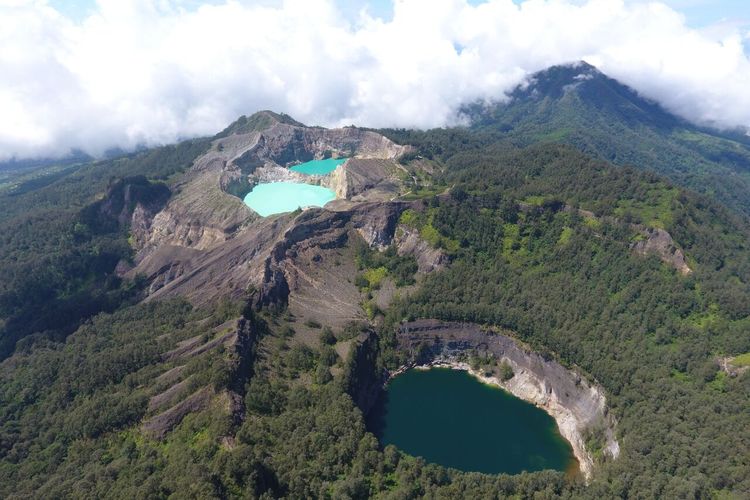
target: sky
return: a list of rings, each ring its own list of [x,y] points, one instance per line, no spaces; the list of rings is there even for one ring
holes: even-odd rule
[[[555,64],[585,60],[677,114],[695,122],[723,128],[750,127],[750,2],[744,0],[213,0],[0,0],[0,159],[61,156],[76,148],[98,156],[107,149],[159,145],[194,136],[215,134],[239,116],[263,109],[285,112],[304,123],[331,126],[349,125],[429,128],[456,124],[458,107],[467,102],[506,99],[506,93],[535,72]]]

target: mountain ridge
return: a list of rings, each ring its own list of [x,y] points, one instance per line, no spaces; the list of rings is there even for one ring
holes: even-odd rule
[[[750,492],[749,459],[742,444],[750,441],[750,377],[735,365],[750,357],[750,224],[723,205],[648,170],[616,166],[561,139],[579,138],[585,146],[604,148],[608,137],[620,154],[643,152],[614,134],[627,131],[627,141],[646,139],[686,155],[663,129],[691,132],[589,68],[548,73],[526,87],[512,113],[502,109],[483,126],[423,131],[377,131],[307,127],[287,116],[266,110],[240,118],[217,136],[84,165],[50,181],[0,195],[0,359],[0,399],[0,496],[7,498],[111,497],[116,498],[652,498],[745,498]],[[366,422],[366,400],[381,393],[385,379],[416,359],[446,354],[478,374],[521,386],[540,403],[579,402],[596,409],[576,434],[589,482],[552,470],[491,475],[448,469],[381,445]],[[241,199],[256,183],[283,180],[316,183],[335,189],[338,199],[328,205],[260,218]],[[299,162],[326,157],[349,158],[328,176],[296,177],[289,169]],[[536,368],[573,368],[559,385],[546,375],[530,377],[529,362]],[[507,355],[511,343],[528,362]],[[564,122],[579,128],[559,134]]]
[[[735,131],[721,131],[694,124],[669,112],[656,102],[645,98],[629,87],[609,77],[588,63],[578,63],[554,66],[536,73],[509,93],[506,101],[474,103],[463,107],[461,111],[468,120],[472,130],[492,133],[520,145],[528,145],[534,142],[560,142],[569,144],[584,152],[619,165],[633,166],[662,174],[681,185],[713,196],[746,216],[750,215],[750,137]]]

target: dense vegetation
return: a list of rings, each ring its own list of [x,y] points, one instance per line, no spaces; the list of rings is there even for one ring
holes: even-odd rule
[[[589,155],[623,166],[632,166],[664,175],[677,184],[708,195],[746,216],[750,215],[750,138],[742,132],[736,134],[701,128],[674,116],[655,103],[640,96],[633,90],[581,63],[575,66],[557,66],[533,75],[529,85],[516,88],[508,101],[493,104],[481,103],[464,107],[464,113],[471,124],[470,128],[449,130],[451,138],[448,142],[441,140],[442,131],[438,130],[425,134],[408,131],[390,131],[391,136],[411,136],[423,141],[422,150],[427,156],[443,158],[478,141],[490,142],[505,140],[519,146],[541,143],[566,143]]]
[[[592,485],[554,472],[494,476],[448,470],[379,446],[350,394],[355,366],[345,353],[369,327],[355,324],[339,331],[309,320],[304,327],[321,335],[312,345],[294,333],[299,320],[286,311],[251,311],[228,301],[198,310],[181,301],[135,304],[139,283],[123,283],[112,273],[118,260],[131,258],[126,229],[114,216],[128,208],[120,194],[127,186],[143,200],[158,203],[168,196],[166,184],[209,145],[203,140],[78,167],[61,176],[0,193],[0,357],[14,354],[0,364],[0,497],[351,498],[500,498],[743,498],[750,495],[750,375],[730,376],[717,365],[717,358],[734,355],[738,367],[750,352],[750,230],[744,218],[710,198],[679,188],[657,175],[630,168],[614,167],[561,144],[523,146],[492,127],[481,130],[389,131],[390,136],[419,148],[406,162],[428,157],[442,166],[428,194],[417,190],[411,195],[424,198],[399,220],[450,256],[448,269],[420,278],[413,294],[399,299],[368,326],[378,334],[373,353],[383,367],[395,368],[402,361],[394,346],[395,325],[406,318],[431,317],[506,327],[539,351],[579,367],[606,388],[623,454],[616,461],[599,463]],[[415,259],[358,246],[354,249],[363,303],[386,277],[401,285],[414,284]],[[636,256],[630,248],[644,226],[667,229],[684,252],[693,273],[685,277],[654,256]],[[193,411],[161,437],[146,432],[143,422],[160,414],[153,402],[176,388],[174,402],[208,390],[210,403]],[[239,317],[245,315],[259,344],[248,364],[234,364],[237,354],[220,342],[213,349],[182,359],[171,353],[227,335]],[[598,457],[598,439],[591,435],[588,444]],[[179,371],[179,385],[167,380]],[[255,127],[247,118],[240,126]]]
[[[461,251],[448,270],[429,276],[417,294],[390,311],[390,324],[403,318],[430,317],[497,325],[510,329],[540,350],[554,352],[564,363],[577,364],[605,386],[617,416],[623,453],[619,460],[604,466],[587,495],[703,498],[724,489],[743,496],[749,492],[747,446],[750,441],[750,380],[746,376],[735,379],[718,370],[717,357],[750,351],[750,287],[750,259],[746,227],[714,202],[672,187],[659,178],[626,169],[614,169],[563,147],[534,147],[520,151],[501,146],[484,151],[458,154],[448,159],[444,183],[455,186],[452,197],[425,204],[425,214],[444,238],[461,240]],[[655,258],[634,257],[628,246],[636,235],[631,223],[658,225],[670,231],[685,250],[696,272],[685,278]],[[594,211],[595,218],[563,208],[567,205]],[[385,357],[396,366],[398,355],[386,347]],[[515,211],[506,200],[528,200]],[[387,326],[382,333],[385,340],[394,330]]]
[[[414,283],[414,276],[418,266],[413,256],[409,255],[399,256],[396,252],[395,247],[391,246],[381,253],[372,249],[363,241],[357,240],[355,244],[355,262],[360,273],[355,278],[355,282],[362,290],[370,290],[379,288],[382,281],[387,277],[392,278],[396,286],[410,285]]]
[[[208,147],[208,140],[194,140],[117,159],[91,163],[70,170],[36,178],[0,194],[0,339],[0,360],[10,354],[18,340],[35,333],[46,337],[61,338],[73,331],[81,320],[103,310],[112,310],[135,293],[135,283],[123,287],[113,271],[120,259],[130,259],[131,251],[127,241],[127,228],[117,223],[115,212],[104,213],[96,200],[108,191],[115,196],[123,184],[118,181],[126,177],[141,187],[137,190],[145,201],[164,196],[164,187],[144,185],[146,177],[154,182],[164,181],[185,170],[196,156]]]
[[[226,319],[226,307],[210,312],[193,309],[182,301],[129,307],[114,314],[101,314],[83,326],[64,343],[39,341],[30,352],[17,354],[0,368],[0,494],[4,499],[13,493],[25,493],[40,497],[80,496],[99,497],[112,493],[113,484],[125,483],[127,487],[119,490],[119,496],[134,498],[128,488],[139,485],[146,491],[150,488],[167,488],[148,481],[149,467],[156,466],[156,456],[134,427],[146,414],[150,395],[161,390],[157,376],[174,366],[163,358],[163,354],[186,338],[206,333]],[[195,386],[224,380],[225,364],[215,355],[191,361],[183,370],[183,375]],[[211,420],[214,436],[229,425],[226,418]],[[138,445],[146,447],[139,463],[132,459],[138,456]]]
[[[263,338],[247,387],[244,422],[237,427],[219,397],[207,409],[190,415],[162,440],[150,438],[138,425],[148,412],[149,399],[165,387],[160,380],[176,365],[163,359],[163,353],[196,335],[202,335],[224,320],[231,309],[195,310],[182,301],[128,307],[114,314],[102,314],[70,336],[65,343],[37,343],[32,352],[19,354],[3,366],[0,381],[0,494],[4,499],[19,496],[144,498],[148,497],[211,498],[221,497],[362,498],[380,492],[407,499],[434,493],[449,497],[546,493],[548,497],[572,491],[560,472],[492,476],[451,471],[399,453],[394,447],[380,448],[374,436],[368,432],[362,415],[342,388],[341,379],[330,377],[329,366],[341,371],[344,365],[328,343],[337,341],[321,333],[321,344],[313,350],[288,335],[295,318],[263,315],[254,319]],[[230,385],[220,352],[209,359],[195,360],[186,365],[185,376],[197,386],[209,382],[219,396]]]

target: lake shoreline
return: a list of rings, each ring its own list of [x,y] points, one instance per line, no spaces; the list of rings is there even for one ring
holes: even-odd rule
[[[337,198],[334,191],[325,187],[306,183],[283,181],[278,181],[258,184],[244,197],[243,202],[262,217],[266,217],[277,214],[292,212],[299,208],[303,209],[312,206],[321,207]]]
[[[504,382],[497,377],[487,376],[474,369],[466,362],[448,358],[438,358],[426,363],[417,363],[405,365],[394,371],[389,373],[383,384],[384,390],[391,380],[411,369],[424,370],[435,368],[447,368],[466,372],[484,384],[499,388],[526,402],[530,403],[546,412],[555,420],[560,434],[571,446],[580,473],[588,485],[592,477],[594,468],[593,457],[586,447],[582,430],[584,426],[572,412],[557,401],[540,391],[540,387],[544,386],[543,381],[538,380],[527,372],[521,374],[515,373],[512,378]],[[613,452],[614,456],[619,453],[619,446]]]
[[[471,323],[449,322],[433,319],[420,319],[400,324],[397,335],[397,349],[406,355],[406,362],[392,374],[385,374],[384,380],[404,370],[419,366],[441,366],[466,371],[485,383],[502,388],[513,395],[542,409],[556,421],[561,435],[570,443],[579,462],[582,475],[588,484],[593,476],[596,463],[617,459],[621,450],[615,435],[616,419],[608,408],[604,388],[589,379],[577,368],[564,366],[550,354],[540,354],[503,331]],[[477,372],[467,363],[472,356],[494,360],[494,366],[509,365],[513,376],[503,381],[493,371]],[[589,450],[587,443],[594,447]]]
[[[542,409],[492,385],[483,382],[466,370],[457,370],[442,366],[406,370],[392,379],[374,407],[368,419],[368,429],[376,434],[383,447],[391,443],[409,455],[422,457],[425,461],[468,472],[515,475],[525,472],[558,471],[573,481],[580,477],[578,463],[570,444],[559,432],[556,421]]]

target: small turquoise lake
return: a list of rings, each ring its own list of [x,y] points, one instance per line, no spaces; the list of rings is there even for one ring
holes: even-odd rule
[[[256,185],[244,198],[244,203],[260,215],[264,217],[280,213],[291,212],[297,209],[312,206],[321,207],[335,199],[335,192],[325,187],[301,183],[287,182],[273,182]]]
[[[346,158],[339,158],[337,159],[329,158],[327,159],[310,161],[290,167],[290,170],[308,175],[325,175],[331,172],[348,159]]]
[[[578,465],[570,445],[560,434],[554,419],[544,411],[498,388],[483,384],[466,372],[442,368],[425,370],[411,370],[393,379],[368,417],[368,427],[376,435],[383,446],[392,444],[409,455],[423,457],[426,461],[465,471],[512,474],[550,469],[571,473],[577,470]]]

